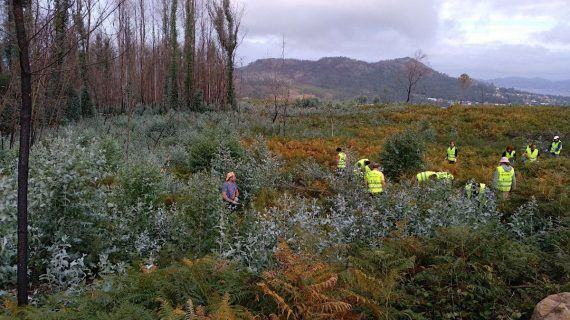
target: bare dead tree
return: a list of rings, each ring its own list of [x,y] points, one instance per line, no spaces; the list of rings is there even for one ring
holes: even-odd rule
[[[195,0],[185,0],[185,22],[184,53],[185,63],[184,86],[184,103],[187,109],[192,109],[192,100],[194,92],[194,80],[195,46],[196,22],[196,7]]]
[[[132,106],[164,103],[166,99],[171,48],[172,0],[126,0],[26,0],[24,15],[27,25],[31,69],[34,80],[32,84],[32,104],[36,106],[32,111],[32,140],[41,138],[44,128],[53,127],[77,117],[71,114],[75,103],[83,103],[79,110],[87,111],[91,110],[111,114],[129,112]],[[210,0],[184,0],[186,11],[194,11],[186,16],[190,28],[186,28],[184,50],[176,56],[185,60],[181,65],[184,69],[177,78],[186,104],[196,92],[196,101],[202,100],[209,105],[229,104],[228,95],[229,90],[235,105],[236,89],[232,81],[227,80],[233,77],[235,49],[239,43],[236,32],[239,28],[239,19],[226,16],[224,1],[219,0],[218,4],[222,9],[222,22],[226,31],[228,42],[233,51],[228,57],[226,48],[222,46],[209,10]],[[6,91],[0,98],[0,110],[16,109],[16,102],[20,99],[18,87],[12,83],[21,78],[16,60],[15,39],[12,10],[5,10],[6,14],[0,16],[0,47],[4,49],[0,67],[7,78]],[[3,121],[2,134],[10,136],[10,145],[16,146],[18,117],[12,117],[5,111]],[[2,0],[3,7],[12,5],[12,0]]]
[[[20,76],[21,105],[20,112],[20,139],[18,169],[18,196],[17,200],[18,240],[17,297],[18,305],[22,306],[28,304],[28,276],[27,271],[28,249],[28,189],[29,161],[31,126],[32,106],[32,78],[30,62],[29,46],[29,42],[26,29],[26,22],[24,16],[24,6],[22,0],[13,0],[13,10],[17,41],[19,50],[20,67],[21,71]]]
[[[472,84],[472,80],[468,74],[464,73],[463,75],[462,73],[458,79],[461,92],[461,101],[462,103],[464,99],[465,101],[465,92],[470,88]]]
[[[427,59],[427,55],[420,50],[419,50],[414,54],[414,58],[409,59],[404,66],[405,77],[406,81],[406,104],[411,102],[412,95],[418,84],[421,80],[431,73],[431,69],[425,65]]]
[[[238,35],[240,30],[242,14],[243,12],[238,9],[233,7],[230,0],[214,0],[209,8],[210,16],[217,34],[220,45],[224,51],[226,62],[226,81],[227,103],[235,110],[237,110],[237,103],[234,86],[234,78],[233,76],[235,64],[235,52],[239,43]]]

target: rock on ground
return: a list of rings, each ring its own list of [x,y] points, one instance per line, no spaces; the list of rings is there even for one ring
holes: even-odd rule
[[[570,292],[566,292],[548,296],[537,305],[531,320],[570,320]]]

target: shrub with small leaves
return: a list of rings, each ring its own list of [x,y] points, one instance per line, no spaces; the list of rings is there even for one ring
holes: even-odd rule
[[[403,175],[415,173],[422,168],[424,164],[423,157],[425,150],[425,144],[422,138],[415,131],[407,130],[399,134],[389,137],[386,141],[380,154],[381,162],[384,169],[384,173],[389,177],[397,179]]]

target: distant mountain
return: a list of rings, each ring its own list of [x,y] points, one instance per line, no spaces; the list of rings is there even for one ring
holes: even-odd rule
[[[405,100],[406,75],[405,74],[406,64],[410,63],[411,58],[403,58],[370,63],[343,57],[328,57],[316,61],[289,59],[261,59],[237,70],[241,97],[260,98],[266,98],[272,96],[276,90],[276,83],[285,84],[292,98],[302,97],[300,96],[344,100],[365,96],[371,101],[375,98],[379,98],[383,102],[391,102]],[[413,97],[414,102],[440,101],[446,103],[457,101],[469,101],[473,103],[513,103],[536,104],[570,104],[570,100],[524,93],[513,89],[506,89],[498,88],[489,83],[473,80],[472,84],[464,93],[461,89],[458,79],[436,71],[430,68],[430,73],[418,84]]]
[[[557,81],[553,81],[541,78],[533,78],[511,77],[502,78],[487,80],[488,83],[492,83],[497,86],[516,89],[540,94],[554,95],[558,95],[570,97],[570,80]]]

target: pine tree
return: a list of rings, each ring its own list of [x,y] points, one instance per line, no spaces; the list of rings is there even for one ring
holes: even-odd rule
[[[59,99],[60,93],[60,88],[62,69],[66,52],[66,31],[69,19],[68,10],[70,7],[70,0],[55,0],[54,5],[55,12],[54,23],[55,36],[53,50],[53,58],[55,63],[51,69],[51,79],[48,86],[47,93],[47,117],[48,124],[53,122],[57,116],[57,112],[58,108],[56,103]]]

